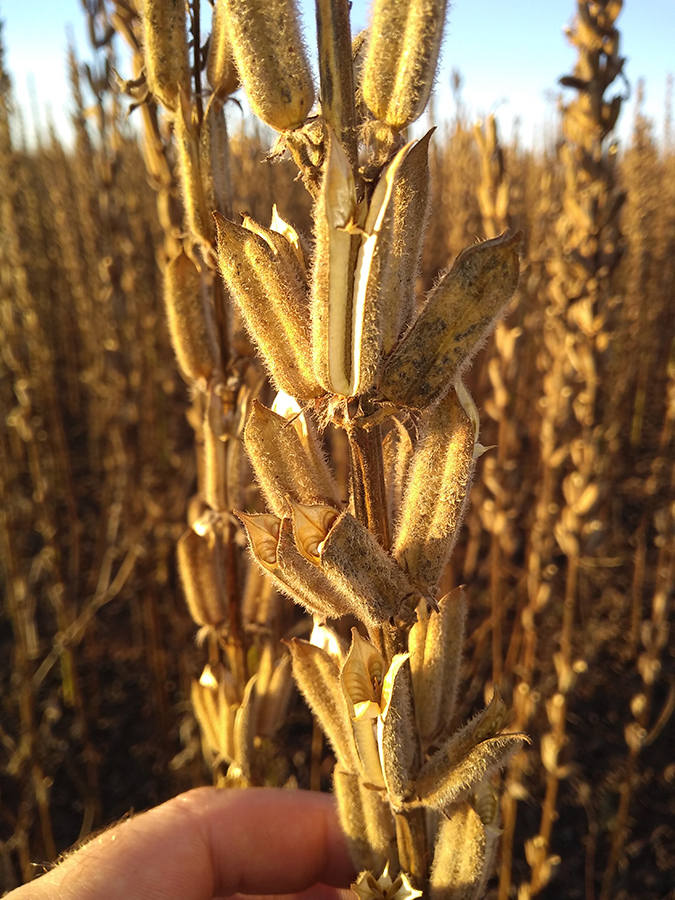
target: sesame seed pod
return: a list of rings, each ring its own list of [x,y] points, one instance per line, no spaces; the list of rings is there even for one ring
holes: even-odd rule
[[[291,672],[291,660],[290,656],[285,656],[276,662],[269,685],[262,698],[257,733],[265,737],[273,738],[286,721],[289,705],[293,691],[293,680]]]
[[[273,231],[284,236],[290,245],[294,253],[303,276],[303,280],[306,282],[309,270],[307,260],[307,256],[305,242],[294,228],[280,216],[276,204],[273,204],[270,228]]]
[[[244,432],[244,444],[255,472],[257,481],[269,506],[277,515],[282,516],[288,512],[288,497],[304,504],[325,503],[339,505],[337,490],[325,460],[319,453],[309,456],[297,431],[292,422],[274,412],[255,399],[252,405]]]
[[[260,700],[256,686],[258,678],[257,674],[250,678],[246,685],[243,698],[240,706],[236,713],[233,732],[234,758],[228,774],[237,777],[243,777],[250,785],[253,779],[253,767],[256,754],[254,745]]]
[[[402,799],[419,764],[419,752],[418,737],[415,726],[411,673],[406,654],[395,657],[400,663],[392,679],[391,695],[378,725],[378,741],[384,777],[389,797],[395,806]]]
[[[413,443],[406,427],[394,418],[394,426],[386,435],[383,441],[383,460],[386,489],[391,522],[397,520],[403,497],[403,492],[407,479],[407,473],[413,454]]]
[[[190,94],[190,81],[186,29],[186,5],[184,0],[144,0],[142,7],[143,40],[145,65],[149,90],[167,110],[174,111],[178,105],[179,88]]]
[[[228,703],[222,682],[205,683],[201,680],[192,682],[191,703],[202,733],[202,746],[205,750],[204,755],[207,760],[211,759],[214,763],[218,760],[230,763],[234,756],[234,727],[237,705]]]
[[[294,0],[226,0],[227,26],[232,45],[235,63],[252,110],[266,124],[278,131],[296,129],[304,121],[314,102],[314,86]]]
[[[226,5],[226,0],[216,0],[213,11],[212,25],[206,69],[208,82],[215,94],[222,98],[226,97],[235,92],[239,86],[239,77],[234,60],[228,28]]]
[[[372,24],[363,75],[363,95],[366,104],[373,114],[396,131],[404,129],[421,115],[427,103],[434,81],[442,38],[446,8],[446,0],[375,0]]]
[[[164,275],[164,292],[168,323],[173,347],[180,367],[186,378],[193,381],[201,378],[209,381],[218,363],[218,350],[209,318],[201,275],[185,252],[181,250],[180,254],[167,264]]]
[[[405,599],[412,595],[413,590],[403,570],[383,548],[372,534],[349,513],[343,512],[332,526],[321,546],[320,555],[321,568],[331,583],[346,594],[351,593],[353,600],[353,612],[367,625],[380,624],[399,614]]]
[[[414,145],[405,157],[396,175],[393,191],[392,215],[388,226],[390,230],[389,252],[381,280],[380,295],[388,300],[389,314],[381,316],[382,348],[385,356],[389,354],[410,322],[414,310],[415,289],[428,217],[430,185],[429,146],[433,128]]]
[[[330,133],[324,178],[315,209],[316,244],[313,274],[312,317],[313,354],[315,376],[326,390],[348,396],[350,388],[353,272],[360,237],[351,233],[347,227],[358,219],[356,189],[351,166],[337,139]]]
[[[213,227],[211,213],[215,210],[226,216],[230,212],[232,193],[229,140],[222,101],[213,94],[207,105],[201,126],[199,142],[200,166],[206,209],[209,214],[209,226]]]
[[[188,97],[181,89],[174,119],[174,132],[177,154],[178,172],[187,228],[198,239],[209,244],[213,242],[214,230],[211,212],[207,206],[205,193],[201,175],[200,156],[200,142],[192,117],[192,111]]]
[[[313,374],[311,360],[311,346],[304,309],[305,297],[297,294],[297,287],[286,278],[286,270],[267,242],[253,231],[233,223],[216,213],[218,258],[221,274],[246,323],[249,331],[259,347],[276,386],[299,399],[310,399],[321,395],[322,391]]]
[[[522,734],[500,734],[506,714],[505,705],[496,689],[490,703],[461,728],[439,742],[439,747],[423,765],[415,782],[413,791],[415,800],[437,809],[444,809],[461,799],[478,785],[488,773],[502,766],[513,752],[519,748],[525,738]]]
[[[381,174],[370,201],[358,252],[354,277],[351,347],[351,371],[348,395],[353,396],[367,392],[375,383],[382,354],[382,322],[392,317],[399,319],[399,312],[390,308],[390,298],[381,288],[381,279],[389,254],[391,232],[388,226],[392,215],[393,192],[396,176],[403,161],[413,145],[412,142],[403,147]]]
[[[379,871],[383,865],[377,863],[368,834],[364,805],[364,792],[360,788],[360,777],[354,773],[345,771],[336,765],[333,772],[333,787],[341,829],[345,836],[350,857],[357,870]],[[368,791],[369,795],[376,792]]]
[[[478,892],[485,863],[486,838],[485,830],[480,818],[468,803],[464,803],[447,817],[443,818],[438,833],[431,872],[429,891],[430,900],[478,900],[483,895]]]
[[[470,361],[505,310],[515,291],[519,276],[519,254],[523,235],[519,232],[510,237],[504,235],[472,246],[460,253],[452,267],[432,291],[424,308],[385,364],[379,390],[385,399],[409,408],[424,409],[448,391],[454,378]]]
[[[285,642],[291,654],[294,675],[301,691],[316,716],[338,759],[339,765],[346,770],[356,772],[359,764],[353,739],[351,724],[341,688],[338,666],[328,653],[308,642],[295,638]]]
[[[257,565],[249,565],[242,602],[242,617],[245,623],[249,623],[267,630],[272,629],[274,620],[279,614],[281,599],[275,588],[273,580],[267,576],[266,571]]]
[[[228,492],[227,453],[228,447],[232,440],[226,433],[225,423],[222,400],[215,392],[210,391],[203,425],[204,459],[203,495],[205,500],[212,509],[221,512],[230,510],[233,504],[229,501]]]
[[[293,282],[295,286],[294,290],[300,296],[307,296],[308,286],[306,272],[301,265],[295,248],[285,234],[271,228],[266,228],[248,216],[243,216],[243,226],[263,238],[269,246],[285,270],[285,274],[289,281]],[[277,215],[277,222],[280,221]]]
[[[468,489],[474,468],[474,427],[453,390],[432,411],[409,467],[404,499],[394,539],[393,554],[412,580],[424,593],[433,592],[456,540],[467,500]]]
[[[310,614],[322,617],[338,618],[351,612],[346,598],[335,589],[321,571],[301,555],[294,543],[290,520],[268,515],[250,515],[237,512],[247,531],[251,553],[260,566],[269,574],[278,590],[290,597],[293,601],[305,607]]]
[[[216,628],[228,619],[228,599],[224,588],[225,582],[222,557],[217,537],[212,535],[210,540],[197,534],[194,530],[188,528],[177,542],[177,558],[179,571],[189,612],[196,624]]]
[[[380,792],[374,791],[361,783],[360,788],[361,802],[365,818],[366,834],[375,861],[371,867],[371,871],[382,871],[386,863],[389,862],[389,871],[397,871],[399,867],[395,833],[395,827],[388,798]]]
[[[433,740],[443,726],[447,726],[454,716],[457,692],[466,614],[466,603],[463,590],[459,588],[440,599],[438,612],[430,612],[424,646],[423,665],[416,684],[415,701],[422,739]]]

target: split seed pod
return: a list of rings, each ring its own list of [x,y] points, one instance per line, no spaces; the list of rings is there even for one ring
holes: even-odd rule
[[[239,76],[234,61],[230,37],[228,33],[228,25],[226,8],[226,0],[216,0],[213,11],[212,26],[206,70],[208,81],[216,96],[224,98],[235,92],[239,86]]]
[[[473,459],[475,430],[474,424],[464,410],[455,391],[451,390],[430,413],[427,423],[409,466],[406,487],[394,543],[394,556],[409,574],[413,582],[424,592],[433,592],[455,543],[467,501],[469,487],[475,464]]]
[[[215,340],[212,323],[208,315],[201,275],[189,257],[181,250],[180,254],[167,264],[164,275],[164,291],[168,322],[172,343],[180,368],[187,378],[194,381],[199,378],[210,379],[218,362],[218,350]]]
[[[286,277],[286,270],[269,244],[253,231],[233,223],[216,213],[218,260],[223,278],[261,352],[275,382],[279,388],[300,399],[310,399],[321,395],[322,390],[315,380],[312,368],[310,342],[306,321],[304,296],[299,296]]]
[[[366,104],[375,117],[386,122],[394,131],[401,131],[421,115],[427,103],[434,81],[442,38],[446,8],[446,0],[375,0],[373,18],[363,72],[363,96]]]
[[[287,497],[304,504],[327,503],[338,505],[337,489],[319,447],[310,455],[292,422],[274,412],[255,399],[248,417],[244,433],[244,444],[255,472],[258,484],[270,508],[279,516],[288,513]],[[318,445],[316,434],[308,430],[307,437],[308,442],[312,437]]]
[[[519,254],[523,235],[519,232],[510,238],[505,235],[475,245],[463,251],[457,258],[450,271],[432,291],[423,310],[386,362],[380,385],[380,393],[385,399],[406,407],[422,410],[447,393],[455,377],[467,366],[506,308],[517,286],[519,275]]]
[[[375,383],[382,354],[382,333],[384,323],[392,318],[398,322],[401,310],[392,307],[391,300],[398,301],[398,292],[392,296],[387,294],[382,283],[382,276],[389,256],[391,239],[391,222],[395,213],[393,209],[394,188],[398,173],[413,146],[412,142],[402,148],[381,174],[369,204],[355,267],[351,335],[351,356],[349,396],[366,393]]]
[[[404,572],[396,562],[382,547],[374,536],[349,513],[343,511],[327,529],[325,538],[317,544],[312,536],[312,547],[307,547],[306,555],[310,558],[313,550],[318,565],[331,584],[350,601],[352,611],[364,624],[371,625],[387,621],[400,613],[405,600],[413,595],[413,589]],[[301,520],[294,514],[294,537],[299,547],[306,535],[295,526]]]
[[[316,243],[313,279],[312,314],[313,356],[315,376],[325,389],[345,396],[349,396],[351,367],[351,335],[353,276],[359,237],[351,232],[350,226],[356,223],[359,216],[354,178],[348,158],[334,134],[329,133],[329,148],[325,165],[324,178],[315,209]]]
[[[293,539],[290,520],[270,515],[250,515],[237,512],[248,533],[251,553],[262,568],[269,574],[278,590],[286,594],[295,602],[305,607],[310,614],[325,618],[338,618],[352,612],[348,597],[334,587],[321,571],[300,554]]]
[[[178,104],[178,96],[180,87],[189,95],[190,81],[186,33],[186,5],[184,0],[143,0],[142,11],[144,56],[147,76],[148,88],[167,110],[174,111]]]
[[[304,121],[314,102],[314,89],[310,67],[300,29],[298,14],[294,0],[226,0],[227,24],[237,69],[253,112],[268,125],[279,132],[297,128]]]

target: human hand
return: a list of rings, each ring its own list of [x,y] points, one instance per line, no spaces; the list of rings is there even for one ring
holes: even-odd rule
[[[160,806],[125,821],[100,834],[40,878],[9,893],[4,900],[210,900],[239,895],[303,895],[314,900],[347,900],[350,892],[337,889],[348,885],[355,874],[336,816],[333,799],[324,794],[270,789],[222,790],[201,787],[178,796]]]

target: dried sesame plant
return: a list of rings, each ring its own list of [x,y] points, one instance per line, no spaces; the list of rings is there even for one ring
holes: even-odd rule
[[[243,442],[267,507],[266,512],[237,512],[248,533],[251,555],[273,585],[314,615],[316,639],[288,641],[295,678],[333,746],[337,761],[334,782],[342,824],[361,875],[355,888],[361,896],[479,897],[489,872],[498,826],[489,776],[522,744],[522,735],[504,733],[505,707],[496,691],[486,709],[460,728],[454,714],[465,610],[461,588],[436,599],[445,564],[455,541],[480,445],[476,408],[459,376],[509,303],[518,282],[520,235],[498,237],[466,249],[433,289],[416,318],[414,289],[429,194],[428,136],[406,143],[405,131],[424,111],[437,64],[445,15],[445,3],[376,3],[372,31],[352,49],[347,3],[318,3],[317,12],[321,96],[319,110],[295,7],[290,0],[227,2],[217,4],[209,58],[225,58],[225,39],[250,104],[257,117],[280,133],[276,153],[290,151],[314,200],[314,245],[311,251],[293,227],[275,214],[269,227],[246,217],[239,225],[210,193],[209,112],[217,104],[222,82],[207,69],[214,93],[201,114],[198,93],[190,100],[183,4],[144,3],[143,20],[147,86],[166,108],[172,123],[187,226],[186,246],[167,266],[169,321],[179,360],[200,396],[204,450],[201,495],[206,505],[179,544],[179,561],[194,617],[226,652],[194,691],[193,700],[209,746],[246,783],[253,783],[252,740],[261,728],[260,709],[280,707],[272,685],[285,660],[280,660],[263,688],[261,670],[249,672],[232,621],[239,614],[231,592],[226,628],[211,611],[227,605],[220,586],[234,579],[232,506],[241,506],[238,432],[245,419]],[[217,352],[205,283],[223,329],[231,325],[219,312],[211,270],[215,257],[227,291],[259,351],[277,395],[273,408],[247,401],[260,387],[238,374],[238,393],[226,388],[236,369]],[[349,449],[349,499],[342,498],[323,456],[319,432],[329,425],[345,433]],[[355,621],[348,650],[325,622],[345,617]],[[226,426],[227,397],[233,416],[234,428]]]
[[[435,286],[415,318],[415,284],[428,207],[430,135],[406,142],[405,131],[423,112],[433,83],[444,25],[445,2],[377,2],[371,30],[352,45],[347,2],[318,2],[319,107],[294,2],[290,0],[217,2],[205,71],[213,93],[201,108],[198,4],[191,5],[194,62],[191,79],[184,4],[145,0],[141,19],[145,85],[152,103],[161,103],[172,130],[185,217],[182,244],[166,263],[166,297],[171,334],[181,368],[193,385],[195,426],[201,455],[198,508],[177,550],[191,613],[211,642],[210,662],[192,695],[207,751],[227,768],[227,780],[250,785],[265,778],[255,760],[255,737],[283,720],[289,656],[279,657],[270,638],[252,664],[242,627],[234,507],[247,532],[254,564],[248,576],[260,592],[259,572],[315,618],[313,640],[288,640],[294,677],[331,742],[337,761],[333,780],[341,819],[360,876],[356,888],[361,896],[478,897],[488,877],[498,831],[497,802],[488,779],[522,743],[523,735],[504,733],[505,707],[496,690],[488,707],[464,726],[456,722],[455,705],[465,609],[461,588],[437,599],[444,568],[458,533],[480,446],[478,412],[460,376],[507,306],[518,283],[521,236],[499,236],[464,250]],[[232,218],[226,187],[216,190],[229,161],[222,103],[240,80],[254,114],[279,133],[275,155],[291,152],[314,203],[313,247],[275,211],[269,227],[245,215],[242,224]],[[343,497],[323,455],[320,433],[329,426],[347,436],[350,497]],[[242,367],[233,348],[237,316],[243,320],[277,393],[271,408],[262,403],[260,369],[250,360]],[[267,510],[243,512],[241,430],[245,447]],[[326,622],[345,618],[354,623],[348,649]],[[217,262],[232,310],[213,274]]]

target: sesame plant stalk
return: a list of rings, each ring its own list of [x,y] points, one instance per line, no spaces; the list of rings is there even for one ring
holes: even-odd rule
[[[242,437],[267,510],[236,512],[247,531],[251,555],[277,588],[303,606],[316,622],[311,641],[288,640],[295,678],[330,741],[336,757],[334,785],[341,820],[360,876],[354,887],[361,897],[481,897],[495,852],[498,823],[490,777],[522,743],[523,735],[504,732],[505,708],[496,690],[487,708],[462,727],[454,717],[465,602],[460,588],[438,599],[438,587],[459,531],[480,447],[477,409],[460,376],[504,312],[518,284],[521,235],[502,234],[465,250],[437,283],[415,319],[415,284],[429,192],[429,136],[407,142],[406,130],[423,112],[434,80],[445,17],[444,2],[376,2],[369,34],[351,47],[347,3],[317,3],[320,103],[315,110],[296,7],[288,0],[225,2],[235,64],[253,112],[279,133],[274,154],[290,152],[314,201],[314,247],[308,260],[305,240],[276,214],[268,228],[246,216],[242,224],[216,213],[218,265],[225,285],[260,353],[277,396],[271,408],[254,403]],[[345,431],[349,449],[349,497],[340,496],[317,438],[327,426]],[[345,647],[330,621],[351,619],[351,646]],[[404,467],[386,447],[397,441],[403,449]]]

